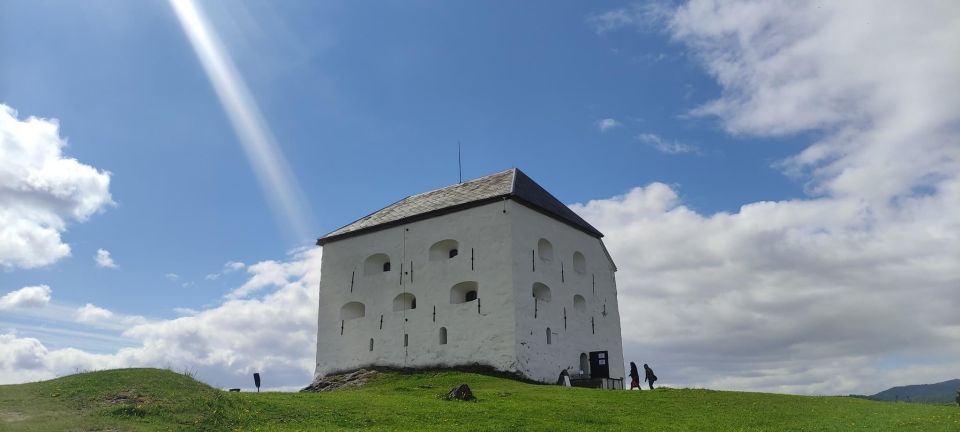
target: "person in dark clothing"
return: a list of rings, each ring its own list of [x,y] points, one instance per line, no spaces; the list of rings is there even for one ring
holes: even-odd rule
[[[658,379],[651,368],[646,364],[644,364],[645,374],[645,379],[644,381],[648,383],[650,390],[654,390],[653,383]]]
[[[630,390],[632,390],[635,388],[640,388],[639,382],[639,375],[637,367],[634,362],[630,362],[630,371],[629,376],[631,377]]]

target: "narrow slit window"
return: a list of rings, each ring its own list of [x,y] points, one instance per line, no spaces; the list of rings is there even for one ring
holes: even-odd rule
[[[551,345],[552,343],[552,335],[551,330],[552,329],[548,328],[546,330],[546,343],[547,345]]]
[[[446,327],[441,327],[439,331],[439,345],[443,345],[447,344],[448,332]]]
[[[409,336],[408,334],[404,334],[404,341],[403,345],[404,347],[408,347],[409,341]]]
[[[369,351],[371,351],[372,352],[374,348],[374,340],[375,339],[371,338],[369,340]]]

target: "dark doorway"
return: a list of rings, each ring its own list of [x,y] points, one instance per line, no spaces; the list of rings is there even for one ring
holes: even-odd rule
[[[591,378],[609,378],[609,371],[608,352],[606,351],[589,352],[590,374]]]

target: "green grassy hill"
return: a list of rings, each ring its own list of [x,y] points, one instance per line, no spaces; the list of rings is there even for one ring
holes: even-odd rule
[[[641,392],[609,391],[526,384],[508,379],[458,372],[387,373],[362,388],[323,393],[225,393],[183,375],[156,369],[126,369],[78,374],[40,383],[0,386],[0,430],[33,431],[82,430],[256,430],[273,431],[296,430],[556,430],[759,431],[960,431],[960,409],[956,407],[878,402],[845,397],[810,397],[755,393],[663,389]],[[449,402],[438,397],[459,383],[469,383],[479,402]]]

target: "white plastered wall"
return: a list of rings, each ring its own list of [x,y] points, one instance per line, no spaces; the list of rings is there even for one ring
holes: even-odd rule
[[[324,247],[318,323],[316,376],[372,365],[403,367],[451,366],[477,363],[508,371],[516,369],[514,305],[511,265],[510,215],[504,212],[505,202],[493,203],[328,243]],[[477,281],[479,300],[460,304],[450,304],[451,286],[463,281]],[[363,264],[367,256],[383,252],[390,256],[391,271],[364,276]],[[458,256],[431,262],[429,251],[432,244],[451,238],[458,242]],[[340,307],[353,300],[365,304],[365,317],[340,321]],[[416,310],[393,311],[394,298],[405,291],[414,294],[417,304]],[[447,344],[440,345],[439,334],[441,326],[447,328]],[[369,347],[370,338],[374,340],[372,352]],[[404,335],[408,336],[408,344],[404,347]]]
[[[624,377],[623,358],[614,269],[598,239],[514,201],[506,200],[331,242],[324,246],[318,325],[316,376],[373,365],[401,367],[424,367],[481,364],[551,383],[564,368],[573,374],[580,370],[579,355],[593,351],[609,351],[610,377]],[[478,282],[479,312],[477,301],[451,305],[450,287],[465,280]],[[452,259],[430,260],[430,245],[450,238],[458,242],[458,255]],[[391,271],[365,275],[363,263],[367,257],[380,253],[390,255]],[[340,308],[349,302],[362,302],[366,308],[364,317],[341,321]],[[416,296],[417,309],[393,311],[394,298],[404,292]],[[552,301],[534,306],[532,290],[535,281],[549,286]],[[542,237],[552,242],[554,259],[546,261],[532,253]],[[587,263],[584,273],[575,272],[572,262],[575,251],[583,253]],[[586,299],[586,311],[580,312],[574,308],[573,297],[577,293]],[[440,327],[447,328],[447,345],[439,344]],[[551,345],[545,344],[547,327],[552,330]],[[373,338],[373,351],[368,345]]]
[[[620,323],[615,281],[615,268],[603,249],[601,240],[521,204],[511,201],[508,210],[512,217],[512,232],[514,261],[512,269],[516,291],[518,371],[528,377],[539,381],[554,382],[564,368],[572,375],[580,371],[580,354],[595,351],[608,351],[610,378],[624,378],[624,369]],[[532,294],[534,283],[543,283],[550,288],[550,302],[535,300]],[[552,243],[553,259],[547,260],[538,255],[538,243],[542,237]],[[576,251],[583,253],[586,263],[583,273],[574,270],[573,257]],[[580,313],[574,306],[574,297],[577,293],[586,299],[586,310]],[[547,345],[546,328],[551,330],[551,343]]]

